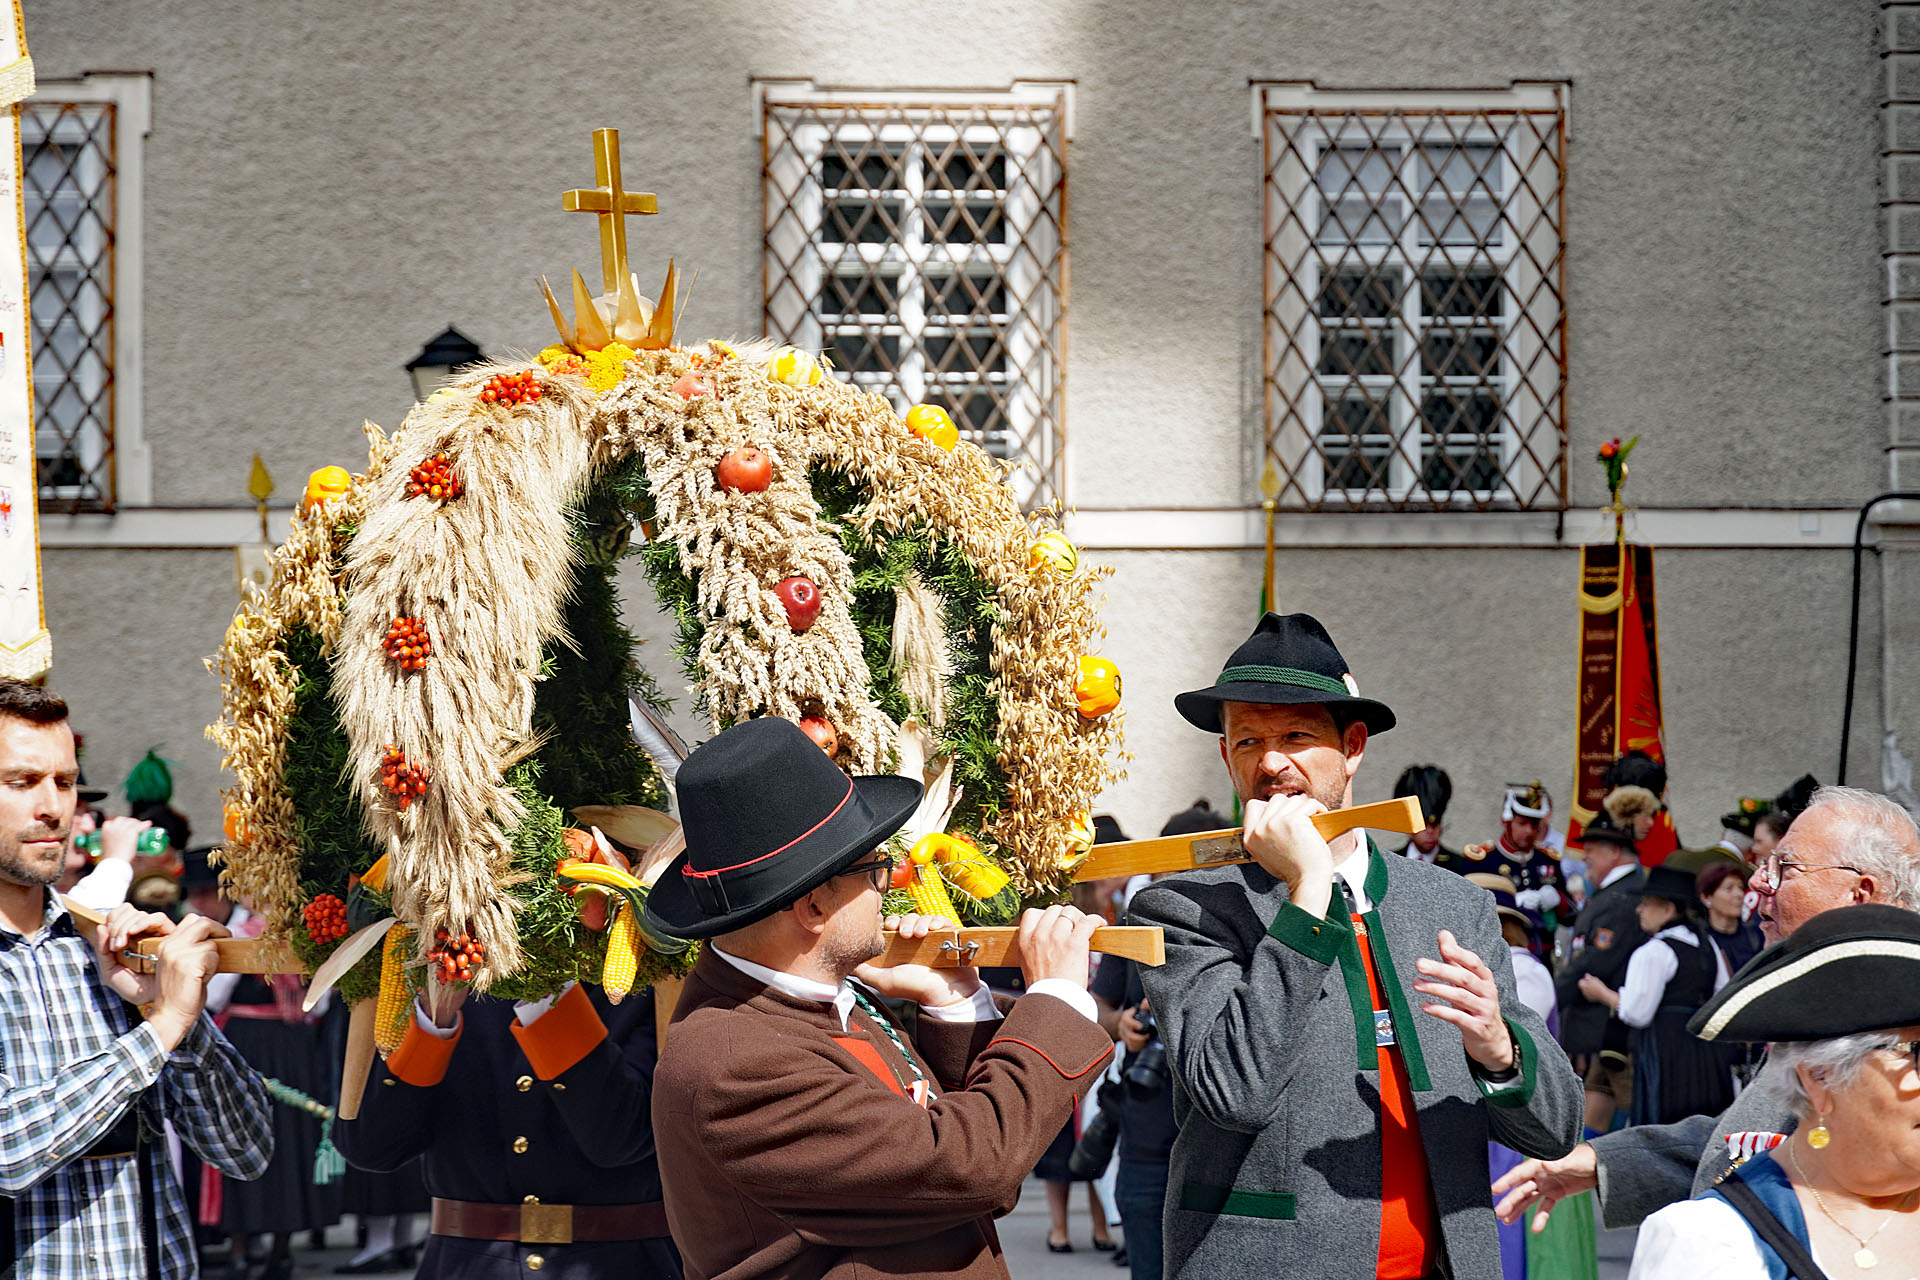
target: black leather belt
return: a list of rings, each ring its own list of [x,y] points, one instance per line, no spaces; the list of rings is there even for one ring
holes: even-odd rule
[[[112,1128],[95,1141],[79,1158],[86,1159],[128,1158],[136,1154],[139,1143],[139,1121],[137,1104],[130,1104],[125,1111],[116,1121]]]

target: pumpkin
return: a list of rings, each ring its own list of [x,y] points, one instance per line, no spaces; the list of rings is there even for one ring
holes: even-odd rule
[[[302,510],[307,511],[348,493],[352,485],[352,475],[340,466],[326,466],[315,471],[309,476],[302,503]]]
[[[914,406],[906,415],[905,422],[910,432],[920,438],[947,450],[952,450],[959,441],[959,432],[947,410],[937,405],[923,403]]]
[[[1071,576],[1078,567],[1078,551],[1059,531],[1053,531],[1043,535],[1032,544],[1029,551],[1029,570],[1036,570],[1045,567],[1064,576]]]

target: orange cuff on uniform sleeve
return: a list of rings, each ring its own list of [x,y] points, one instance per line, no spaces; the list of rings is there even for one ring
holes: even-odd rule
[[[386,1066],[389,1074],[407,1084],[417,1087],[433,1087],[442,1082],[462,1032],[462,1027],[456,1027],[450,1038],[442,1039],[421,1028],[413,1011],[409,1010],[408,1028],[401,1044],[387,1057]]]
[[[576,984],[530,1025],[521,1025],[517,1020],[512,1023],[511,1030],[536,1075],[543,1080],[555,1079],[580,1061],[606,1038],[605,1026],[580,985]]]

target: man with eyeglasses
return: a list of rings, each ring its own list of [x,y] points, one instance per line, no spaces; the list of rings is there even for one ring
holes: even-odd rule
[[[733,726],[693,751],[677,773],[676,786],[687,847],[657,879],[645,909],[649,926],[672,936],[710,939],[687,981],[654,1077],[653,1116],[668,1219],[692,1276],[929,1277],[983,1280],[1007,1276],[992,1218],[1011,1208],[1025,1177],[1113,1053],[1087,988],[1090,938],[1099,920],[1066,906],[1024,912],[1017,933],[1028,992],[1003,1013],[972,967],[872,966],[885,947],[881,903],[890,865],[882,848],[921,802],[918,779],[847,776],[791,721],[766,716]],[[902,936],[925,936],[930,919],[911,915],[896,922]]]
[[[1746,1090],[1719,1117],[1697,1116],[1669,1125],[1633,1127],[1596,1138],[1558,1161],[1528,1160],[1493,1184],[1499,1217],[1511,1223],[1533,1207],[1535,1229],[1543,1229],[1547,1212],[1561,1199],[1596,1188],[1607,1229],[1634,1226],[1656,1210],[1709,1188],[1754,1150],[1795,1127],[1794,1117],[1763,1090]],[[1874,901],[1911,909],[1920,908],[1920,829],[1906,810],[1882,795],[1854,788],[1822,787],[1754,874],[1751,884],[1759,896],[1759,919],[1769,945],[1780,942],[1817,914],[1841,907]]]

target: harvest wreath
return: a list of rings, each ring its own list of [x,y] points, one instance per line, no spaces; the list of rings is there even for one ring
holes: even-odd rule
[[[821,360],[792,348],[673,345],[673,269],[653,309],[625,271],[623,236],[599,300],[574,275],[575,319],[537,359],[475,368],[415,408],[390,439],[369,423],[366,473],[316,472],[265,589],[242,604],[212,665],[224,681],[224,715],[211,730],[232,770],[224,876],[230,892],[263,910],[270,932],[357,1001],[379,994],[396,1038],[408,997],[435,976],[512,998],[536,998],[577,979],[605,982],[612,996],[690,965],[687,943],[640,933],[638,904],[679,841],[665,810],[679,748],[656,714],[661,699],[618,615],[616,564],[635,553],[678,628],[678,646],[699,712],[717,729],[760,714],[794,718],[850,773],[900,772],[928,784],[927,801],[899,839],[896,901],[931,909],[947,900],[965,924],[1003,924],[1024,900],[1056,898],[1091,844],[1090,802],[1117,773],[1119,672],[1097,655],[1092,570],[1048,520],[1022,514],[999,462],[964,442],[938,406],[918,405],[903,419],[887,401],[828,376]],[[616,149],[607,206],[621,209]]]

